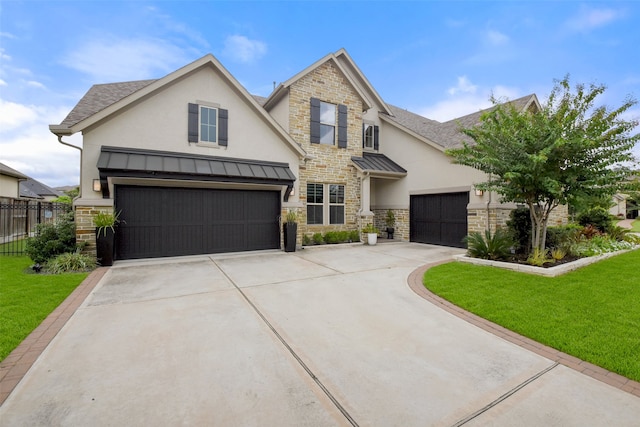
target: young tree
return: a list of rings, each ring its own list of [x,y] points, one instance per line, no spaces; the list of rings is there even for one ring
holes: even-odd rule
[[[532,248],[544,250],[547,225],[550,213],[560,204],[566,204],[585,195],[605,197],[624,189],[629,183],[630,167],[634,159],[631,150],[640,138],[640,134],[631,134],[638,125],[638,120],[625,120],[623,115],[638,102],[630,97],[618,108],[610,109],[605,106],[594,107],[596,98],[605,91],[605,86],[592,84],[588,87],[578,83],[572,93],[569,77],[556,81],[550,96],[539,111],[519,111],[510,103],[499,104],[493,97],[494,108],[484,113],[478,126],[460,130],[472,139],[473,143],[464,143],[461,148],[447,150],[456,163],[473,167],[488,174],[488,180],[475,186],[480,189],[501,194],[502,201],[526,204],[529,208],[532,221]]]

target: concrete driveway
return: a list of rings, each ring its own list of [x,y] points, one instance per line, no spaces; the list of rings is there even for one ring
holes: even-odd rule
[[[190,257],[115,263],[0,408],[0,422],[3,426],[46,425],[104,425],[329,426],[340,425],[381,426],[514,426],[637,426],[640,419],[640,399],[508,342],[453,316],[415,294],[407,285],[407,276],[419,266],[446,259],[461,250],[409,243],[391,243],[374,246],[324,246],[291,253],[273,252]]]

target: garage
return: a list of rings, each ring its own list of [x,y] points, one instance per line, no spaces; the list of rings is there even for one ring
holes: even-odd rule
[[[469,202],[469,192],[464,192],[451,193],[416,195],[410,196],[410,241],[415,242],[465,248],[467,246],[463,241],[467,234],[468,227],[467,216],[467,206]]]
[[[213,189],[133,186],[120,186],[115,187],[115,205],[120,214],[121,222],[116,231],[116,259],[132,259],[269,249],[280,248],[279,226],[280,204],[280,191],[227,190]]]

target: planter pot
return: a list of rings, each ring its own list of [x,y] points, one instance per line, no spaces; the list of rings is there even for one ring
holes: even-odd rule
[[[297,223],[284,223],[284,240],[285,252],[295,252],[296,248],[297,228]]]
[[[393,239],[393,237],[395,230],[393,227],[388,227],[386,228],[387,238],[389,239]]]
[[[96,228],[96,243],[97,259],[98,263],[102,266],[112,266],[115,256],[115,235],[114,231],[110,229],[106,229],[106,232],[101,232],[98,236],[98,231]]]
[[[377,241],[377,237],[378,237],[376,233],[367,233],[367,240],[369,245],[376,245]]]

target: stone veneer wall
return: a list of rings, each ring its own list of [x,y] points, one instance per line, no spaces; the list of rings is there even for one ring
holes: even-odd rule
[[[510,218],[510,213],[512,209],[508,208],[490,208],[488,213],[486,209],[468,209],[468,232],[484,232],[487,226],[487,215],[489,216],[490,230],[495,231],[496,227],[507,227],[507,222]],[[549,219],[548,226],[567,225],[569,218],[567,205],[560,205],[551,212]]]
[[[362,102],[360,98],[332,61],[328,61],[297,81],[290,87],[289,98],[289,133],[313,158],[300,165],[299,170],[299,197],[303,206],[297,212],[299,216],[298,229],[298,243],[301,244],[302,235],[338,230],[358,230],[359,219],[357,213],[361,206],[361,190],[360,181],[351,160],[351,156],[362,156]],[[346,105],[348,109],[347,116],[347,149],[337,148],[337,142],[333,146],[310,143],[310,100],[312,96],[328,103]],[[327,225],[308,225],[306,215],[306,183],[340,184],[345,186],[345,224]]]
[[[78,244],[87,243],[83,250],[83,253],[95,256],[96,254],[96,249],[95,226],[93,222],[93,216],[99,212],[109,213],[113,211],[113,207],[103,206],[76,206],[75,210],[76,240]]]
[[[391,209],[395,216],[395,225],[394,240],[409,241],[409,209]],[[374,215],[374,226],[380,230],[382,236],[386,237],[386,224],[385,222],[388,209],[373,209]]]

